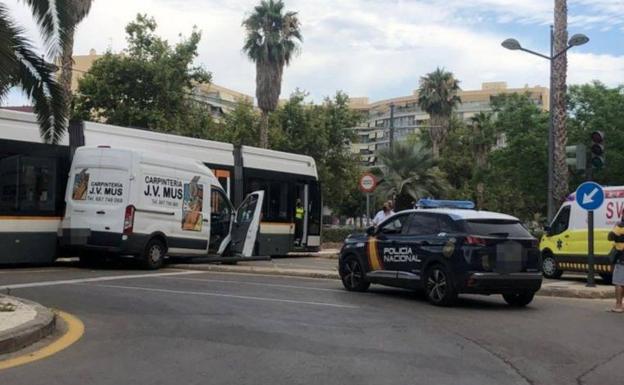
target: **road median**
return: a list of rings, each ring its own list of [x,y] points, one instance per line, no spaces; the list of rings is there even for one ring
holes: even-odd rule
[[[0,314],[0,355],[16,352],[37,342],[53,333],[56,326],[56,315],[49,309],[37,303],[20,298],[4,295],[0,295],[0,304],[3,304]]]

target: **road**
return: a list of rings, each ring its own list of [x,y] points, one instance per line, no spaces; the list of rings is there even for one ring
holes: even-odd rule
[[[624,364],[624,316],[605,312],[610,302],[539,297],[526,309],[509,309],[499,297],[464,297],[456,308],[437,308],[426,303],[422,295],[396,289],[374,287],[367,293],[345,292],[338,281],[287,277],[245,275],[166,269],[156,272],[118,269],[88,270],[70,266],[0,270],[0,286],[10,286],[11,293],[75,315],[85,323],[86,333],[77,343],[49,358],[22,366],[0,371],[0,381],[3,385],[60,384],[300,384],[479,384],[621,384]]]

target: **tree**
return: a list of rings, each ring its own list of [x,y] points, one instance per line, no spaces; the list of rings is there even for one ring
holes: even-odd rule
[[[624,86],[609,87],[597,81],[588,84],[571,86],[568,95],[568,106],[571,117],[568,122],[569,144],[584,144],[588,145],[591,132],[598,130],[605,132],[605,155],[606,165],[602,170],[594,170],[593,179],[604,185],[622,185],[624,181],[624,152],[620,150],[624,147]],[[579,173],[571,181],[568,192],[572,191],[579,183],[585,180],[586,175]]]
[[[496,128],[493,122],[493,113],[480,112],[470,118],[468,127],[470,132],[468,138],[474,159],[474,177],[476,180],[476,187],[477,207],[481,209],[484,204],[484,196],[485,184],[483,180],[484,174],[487,168],[488,162],[488,158],[497,139],[497,135]]]
[[[91,8],[92,0],[66,0],[68,8],[67,10],[69,23],[71,23],[71,31],[67,34],[67,38],[62,51],[60,59],[61,71],[59,82],[63,90],[65,103],[67,104],[66,110],[68,114],[70,113],[72,94],[71,86],[73,71],[73,56],[74,34],[75,27],[87,16]]]
[[[553,106],[549,107],[553,109],[554,144],[553,167],[554,180],[553,187],[554,200],[558,203],[564,200],[568,193],[568,167],[566,163],[566,154],[565,149],[567,142],[567,137],[566,120],[567,116],[566,107],[566,95],[567,55],[565,51],[567,48],[568,37],[567,26],[567,0],[555,0],[554,15],[554,53],[564,52],[554,61],[553,82]]]
[[[410,145],[398,141],[392,149],[386,148],[378,152],[379,159],[383,165],[380,169],[381,173],[381,182],[377,190],[377,194],[381,195],[383,199],[392,199],[396,201],[397,209],[403,209],[414,206],[411,203],[425,197],[432,197],[441,198],[450,190],[450,186],[446,178],[446,174],[439,169],[430,151],[422,144]]]
[[[449,124],[453,110],[462,101],[457,94],[460,89],[459,85],[459,81],[455,79],[452,73],[438,67],[434,72],[428,74],[420,79],[420,83],[418,101],[419,106],[430,115],[429,129],[429,133],[432,145],[432,150],[433,158],[437,160],[439,158],[440,150],[444,145],[449,132]]]
[[[212,140],[221,141],[240,145],[257,146],[259,141],[258,128],[260,124],[260,118],[259,114],[254,108],[252,104],[248,101],[240,100],[234,110],[225,115],[222,123],[215,125],[208,138]]]
[[[108,51],[102,58],[95,61],[91,68],[79,82],[79,87],[75,105],[75,113],[84,119],[102,121],[106,123],[197,136],[202,136],[210,131],[210,113],[201,100],[192,92],[195,87],[210,82],[211,74],[199,66],[194,66],[193,62],[197,55],[197,47],[201,37],[200,32],[194,29],[190,36],[172,47],[165,41],[154,34],[157,25],[154,19],[143,15],[137,15],[136,20],[128,24],[126,28],[128,47],[124,55],[115,55]]]
[[[297,51],[297,40],[302,42],[302,36],[300,30],[300,23],[296,12],[284,12],[284,3],[280,0],[262,0],[260,4],[254,8],[254,12],[242,22],[247,32],[243,50],[256,65],[256,96],[259,107],[262,111],[262,123],[260,127],[260,147],[268,148],[268,131],[269,113],[276,110],[281,92],[281,85],[284,66],[288,65],[292,57]]]
[[[35,47],[25,36],[24,29],[17,25],[10,17],[5,4],[0,4],[0,99],[14,86],[22,88],[28,97],[33,101],[34,109],[40,128],[40,133],[43,141],[56,144],[65,132],[67,117],[64,107],[62,90],[55,80],[53,66],[45,61],[43,57],[35,51]],[[66,0],[23,0],[31,9],[50,56],[56,55],[66,43],[68,34],[72,33],[73,29],[68,20]]]

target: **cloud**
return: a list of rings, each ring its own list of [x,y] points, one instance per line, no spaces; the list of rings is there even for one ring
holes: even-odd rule
[[[532,40],[531,32],[552,22],[552,0],[421,0],[286,0],[288,10],[297,10],[301,19],[304,39],[301,53],[285,71],[282,97],[286,97],[298,87],[309,91],[316,101],[341,89],[353,96],[370,96],[373,100],[410,94],[417,86],[419,77],[439,66],[454,72],[461,81],[464,89],[479,88],[483,81],[507,81],[510,86],[548,85],[548,64],[545,60],[519,52],[508,51],[499,46],[509,28],[526,30],[526,37],[521,33],[517,36],[528,43]],[[124,27],[139,12],[154,16],[159,24],[157,33],[173,42],[179,40],[179,34],[188,35],[195,24],[203,32],[198,61],[213,73],[215,83],[253,95],[255,87],[255,67],[241,51],[244,34],[241,21],[252,11],[258,0],[108,0],[94,2],[91,13],[77,30],[75,49],[76,54],[86,53],[93,47],[100,53],[110,48],[117,52],[125,47]],[[623,65],[624,57],[606,52],[571,52],[568,78],[572,84],[598,79],[612,86],[624,80]],[[619,39],[619,29],[624,28],[624,0],[570,0],[570,24],[591,28],[607,29]],[[33,30],[32,19],[20,1],[8,0],[15,18]]]

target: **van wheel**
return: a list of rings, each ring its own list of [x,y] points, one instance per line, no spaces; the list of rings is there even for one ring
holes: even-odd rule
[[[163,265],[164,259],[166,252],[166,248],[164,244],[161,240],[157,239],[151,239],[148,243],[141,257],[142,266],[146,269],[150,270],[154,270],[159,269]]]
[[[453,282],[450,274],[447,268],[441,264],[437,264],[428,269],[425,275],[425,290],[428,301],[437,306],[452,306],[457,300],[458,294]]]
[[[527,305],[532,302],[533,298],[534,298],[535,292],[521,292],[517,293],[505,294],[502,295],[504,299],[510,306],[517,307],[523,307]]]
[[[551,279],[557,279],[561,277],[564,271],[558,269],[557,262],[552,254],[545,254],[543,258],[542,267],[542,272],[545,277]]]

